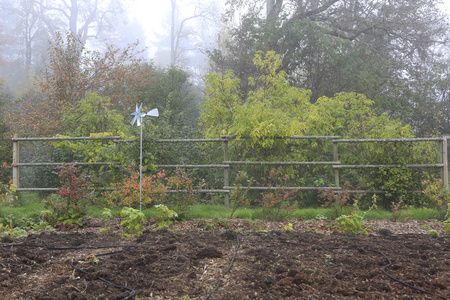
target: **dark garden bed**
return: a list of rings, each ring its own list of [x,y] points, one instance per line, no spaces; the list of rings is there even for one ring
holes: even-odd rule
[[[108,234],[99,234],[98,220],[91,220],[91,226],[59,232],[51,232],[16,240],[4,237],[0,244],[0,299],[125,299],[135,294],[137,299],[436,299],[450,297],[450,240],[434,222],[405,222],[399,223],[374,221],[368,237],[332,232],[328,230],[326,221],[294,222],[291,230],[284,229],[287,223],[253,222],[245,220],[197,220],[176,223],[167,230],[157,230],[149,223],[143,235],[132,238],[120,238],[118,222]],[[439,229],[440,237],[425,234],[429,228]]]

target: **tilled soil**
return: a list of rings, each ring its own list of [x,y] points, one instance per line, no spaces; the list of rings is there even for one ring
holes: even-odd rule
[[[195,220],[176,224],[167,230],[157,230],[149,224],[143,235],[133,238],[123,239],[118,233],[120,226],[116,225],[110,234],[101,234],[98,227],[91,227],[33,235],[21,240],[3,238],[0,244],[0,299],[131,299],[135,294],[135,299],[444,299],[450,298],[450,237],[442,234],[438,237],[424,233],[427,229],[436,227],[436,223],[375,223],[368,237],[341,234],[328,230],[324,222],[294,222],[292,231],[284,229],[285,223],[251,223],[245,220],[229,220],[224,223],[217,220]]]

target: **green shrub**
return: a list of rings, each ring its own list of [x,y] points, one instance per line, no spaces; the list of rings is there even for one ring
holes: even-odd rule
[[[448,212],[448,206],[450,203],[450,193],[447,189],[447,187],[443,184],[441,179],[436,179],[433,181],[428,180],[421,182],[424,187],[423,193],[429,201],[426,206],[428,208],[433,208],[437,209],[438,213],[439,213],[438,218],[443,221],[447,216]]]
[[[347,215],[342,215],[335,220],[335,225],[337,229],[345,233],[352,234],[361,234],[366,235],[368,234],[363,217],[358,215],[356,212],[352,212],[351,214]]]

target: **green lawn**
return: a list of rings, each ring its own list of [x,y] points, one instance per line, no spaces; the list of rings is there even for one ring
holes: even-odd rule
[[[18,199],[13,202],[14,207],[6,206],[0,207],[0,218],[6,218],[11,214],[15,219],[28,218],[37,220],[42,211],[46,209],[38,193],[21,192]],[[193,219],[208,218],[228,218],[231,214],[231,209],[228,209],[222,205],[215,205],[197,204],[192,207],[188,217]],[[301,219],[305,220],[314,219],[334,219],[334,212],[331,208],[298,208],[289,215],[289,219]],[[437,210],[429,210],[421,208],[410,208],[412,209],[402,210],[399,215],[394,215],[394,218],[420,220],[436,219],[438,215]],[[261,208],[239,208],[233,213],[233,218],[254,219],[264,219],[265,217]],[[359,210],[358,214],[363,215],[366,220],[389,220],[393,219],[393,214],[385,210],[376,209],[365,213]],[[90,205],[88,217],[101,217],[104,206]],[[159,213],[154,207],[143,209],[143,213],[148,217],[156,217]],[[116,208],[108,207],[112,212],[114,216],[118,216],[121,208]]]

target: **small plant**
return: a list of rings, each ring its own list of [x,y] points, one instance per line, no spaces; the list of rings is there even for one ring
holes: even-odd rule
[[[323,214],[317,214],[314,218],[314,219],[319,220],[327,220],[327,217]]]
[[[168,220],[177,218],[178,216],[178,215],[175,211],[170,209],[165,205],[159,204],[161,205],[155,205],[155,207],[157,210],[157,211],[161,212],[161,214],[160,219],[164,220]]]
[[[326,257],[324,262],[324,266],[327,267],[329,267],[333,265],[334,263],[332,262],[333,258],[331,255],[327,254],[324,256]]]
[[[13,207],[14,209],[14,202],[18,198],[15,196],[16,188],[11,179],[6,185],[0,181],[0,207],[2,211],[5,207],[7,211],[6,217],[0,219],[3,222],[0,222],[0,231],[14,228],[14,218],[12,212]],[[0,167],[0,178],[5,176],[4,172],[5,173],[7,169],[12,168],[7,163],[3,163]]]
[[[6,217],[4,219],[3,217],[3,222],[0,222],[0,230],[6,226],[5,228],[13,229],[14,225],[14,217],[12,213],[12,210],[14,207],[13,203],[15,199],[15,197],[8,198],[10,197],[8,196],[4,197],[2,197],[1,202],[0,200],[1,206],[6,207],[8,212]],[[12,185],[12,189],[15,190],[15,189]]]
[[[209,230],[214,230],[219,228],[223,228],[227,229],[230,228],[230,225],[227,219],[221,218],[215,218],[211,220],[201,220],[199,221],[197,226],[204,229]]]
[[[403,202],[404,197],[402,196],[401,195],[399,202],[395,203],[392,203],[391,207],[392,216],[391,220],[393,221],[397,221],[408,220],[412,218],[412,213],[407,211],[410,207],[410,206],[404,204],[404,200]]]
[[[243,206],[247,208],[250,204],[250,200],[246,197],[249,191],[252,184],[252,180],[248,178],[248,174],[244,171],[239,171],[235,179],[235,185],[234,189],[230,193],[230,205],[232,210],[230,215],[230,219],[238,208]]]
[[[444,229],[447,234],[450,234],[450,203],[448,203],[448,207],[447,216],[449,216],[447,220],[445,221],[444,222]]]
[[[113,216],[110,209],[106,208],[105,207],[102,213],[102,219],[105,223],[104,227],[99,230],[101,234],[102,233],[106,233],[110,231],[110,221],[113,217]]]
[[[443,184],[441,179],[435,179],[434,181],[426,180],[421,183],[425,187],[422,192],[426,197],[429,201],[426,207],[433,208],[437,209],[438,213],[438,218],[441,220],[445,220],[446,217],[448,217],[448,204],[450,204],[450,193],[447,189],[447,187]]]
[[[121,221],[121,224],[124,228],[122,234],[123,236],[127,237],[136,235],[140,235],[143,233],[143,229],[144,229],[142,224],[146,221],[145,215],[140,211],[129,207],[125,207],[121,210],[120,215],[120,217],[125,218],[125,219]]]
[[[284,226],[285,231],[292,231],[293,230],[293,226],[292,223],[288,223],[288,224]]]
[[[158,225],[158,229],[161,230],[169,227],[172,222],[172,220],[177,218],[179,216],[178,215],[175,211],[170,209],[165,205],[159,204],[161,205],[155,205],[155,207],[161,214],[158,218],[159,221]]]
[[[261,203],[263,212],[269,219],[278,221],[285,218],[288,213],[292,211],[297,207],[297,203],[294,202],[294,198],[297,190],[293,190],[289,191],[282,188],[282,186],[286,186],[286,184],[290,179],[289,175],[282,173],[282,169],[280,167],[277,171],[272,169],[269,173],[269,179],[268,177],[269,186],[269,192],[262,195],[262,200],[258,202]],[[271,189],[272,187],[276,187],[276,189]]]
[[[323,207],[331,207],[334,212],[334,218],[338,218],[340,216],[345,214],[349,214],[355,207],[355,203],[357,207],[359,201],[364,194],[357,192],[354,196],[353,203],[353,207],[350,203],[352,199],[350,192],[349,193],[350,188],[350,184],[347,180],[344,185],[340,191],[336,191],[329,189],[321,190],[318,196],[323,202]]]
[[[363,217],[358,215],[356,212],[352,212],[351,214],[347,215],[342,215],[335,220],[335,227],[339,230],[345,233],[352,234],[361,234],[366,235],[368,234]]]
[[[437,230],[433,229],[430,230],[429,231],[428,229],[427,234],[434,236],[439,237],[439,232]]]

